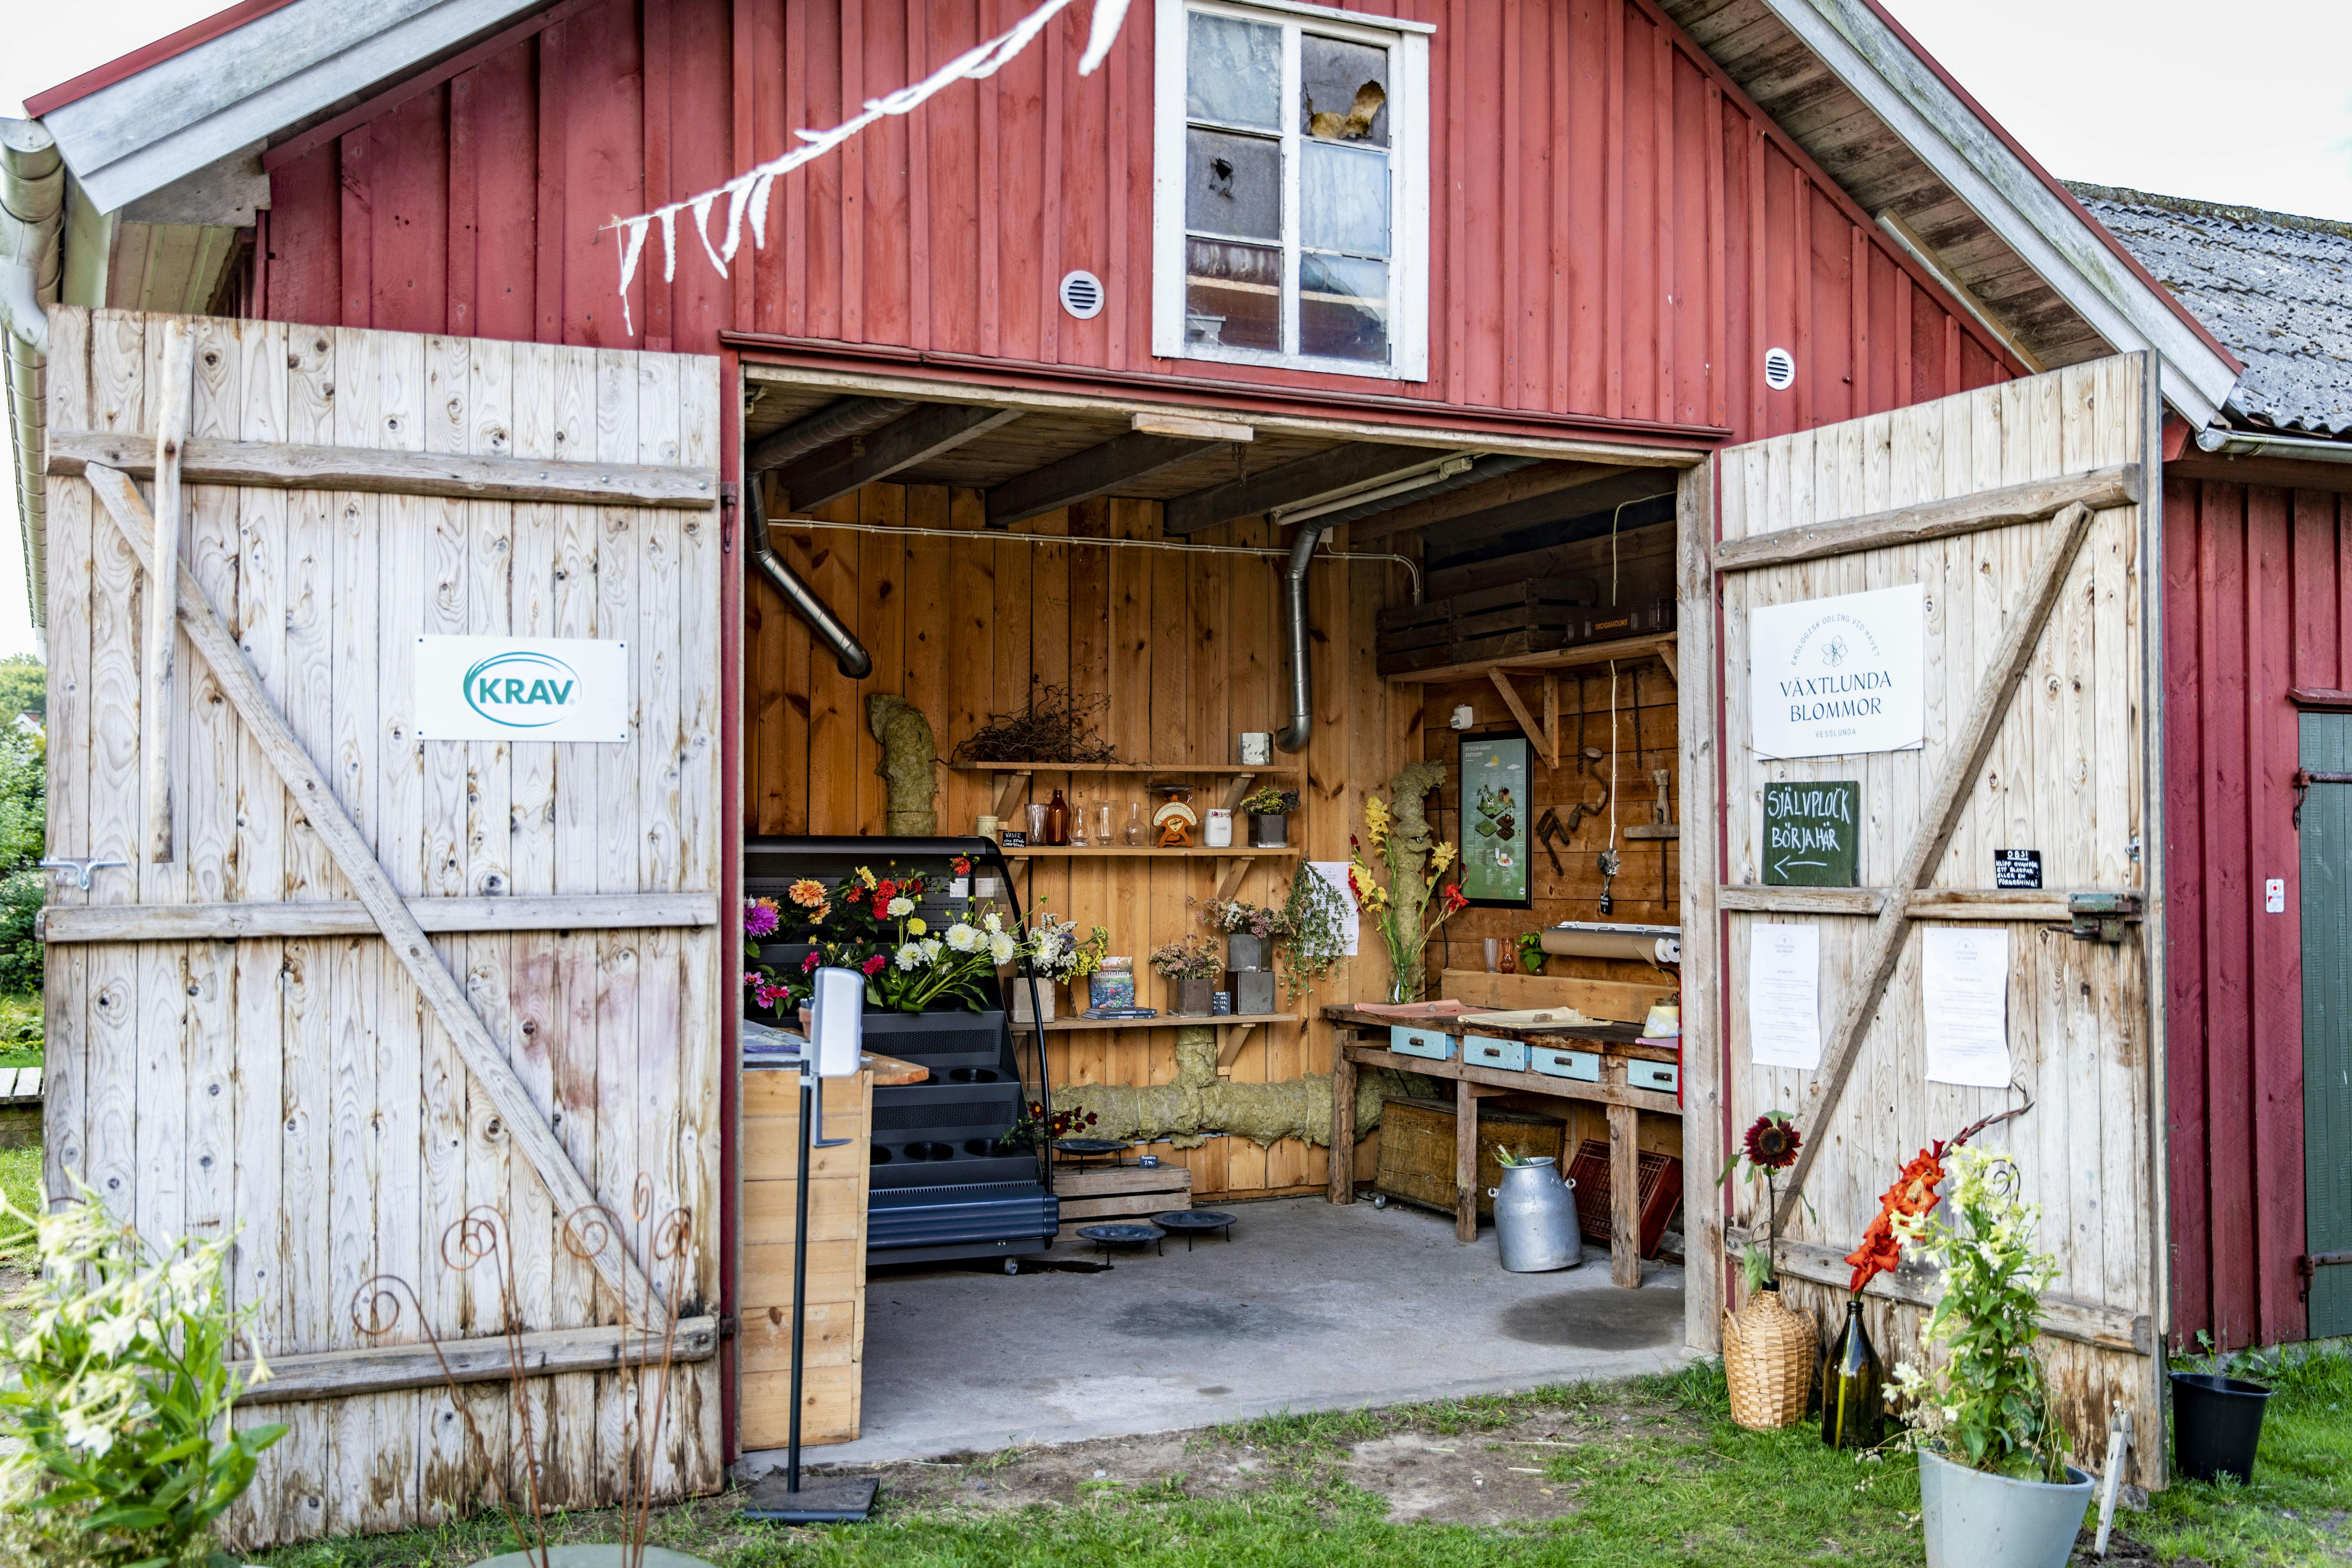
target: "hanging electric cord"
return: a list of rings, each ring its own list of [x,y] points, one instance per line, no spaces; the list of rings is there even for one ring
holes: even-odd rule
[[[1609,836],[1608,847],[1613,854],[1617,842],[1617,776],[1619,752],[1619,719],[1617,699],[1617,663],[1612,659],[1610,663],[1612,732],[1610,763]]]
[[[1238,554],[1287,561],[1292,552],[1289,549],[1192,543],[1160,540],[1138,540],[1010,532],[1000,531],[955,530],[826,521],[802,518],[772,519],[767,526],[904,536],[940,537],[974,542],[1022,542],[1075,547],[1134,548],[1185,552]],[[1410,578],[1412,604],[1422,604],[1423,581],[1420,564],[1406,555],[1390,552],[1318,550],[1315,560],[1388,562],[1405,567]]]
[[[1672,496],[1675,492],[1661,492],[1655,495],[1638,498],[1620,503],[1612,512],[1610,536],[1612,573],[1609,603],[1612,605],[1618,603],[1619,580],[1618,552],[1619,521],[1626,507]]]

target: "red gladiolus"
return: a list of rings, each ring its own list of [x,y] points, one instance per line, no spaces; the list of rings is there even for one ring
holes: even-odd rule
[[[1882,1195],[1882,1207],[1865,1231],[1862,1245],[1843,1260],[1853,1266],[1849,1290],[1858,1294],[1878,1273],[1893,1271],[1900,1263],[1900,1241],[1894,1228],[1896,1217],[1924,1217],[1940,1202],[1934,1189],[1946,1173],[1936,1151],[1923,1149],[1903,1170],[1892,1186]]]

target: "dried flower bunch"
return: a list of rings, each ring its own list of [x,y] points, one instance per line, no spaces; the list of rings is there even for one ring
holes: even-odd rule
[[[1301,798],[1299,791],[1265,785],[1244,796],[1239,803],[1238,810],[1256,816],[1288,816],[1297,811]]]
[[[1223,957],[1214,944],[1200,933],[1192,933],[1179,940],[1161,945],[1150,953],[1148,961],[1154,972],[1170,980],[1213,979],[1223,971]]]
[[[1213,930],[1230,935],[1248,936],[1263,941],[1280,941],[1289,933],[1289,921],[1285,911],[1236,900],[1197,900],[1188,898],[1187,903],[1200,909],[1202,921]]]
[[[986,722],[958,744],[951,755],[958,762],[1054,762],[1076,763],[1108,763],[1117,760],[1115,748],[1102,738],[1097,727],[1108,711],[1108,693],[1079,699],[1066,687],[1046,685],[1033,675],[1030,698],[1026,707],[1012,712],[990,714]]]

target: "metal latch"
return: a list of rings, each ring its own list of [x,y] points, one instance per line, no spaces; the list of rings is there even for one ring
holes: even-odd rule
[[[2118,943],[2123,940],[2125,924],[2140,921],[2144,913],[2144,900],[2138,893],[2071,893],[2068,901],[2072,920],[2071,933],[2076,940]]]
[[[2308,1303],[2311,1286],[2318,1268],[2332,1266],[2352,1266],[2352,1251],[2336,1251],[2298,1257],[2295,1262],[2295,1271],[2299,1280],[2298,1300]]]
[[[2295,802],[2292,816],[2292,826],[2299,831],[2301,814],[2306,800],[2309,787],[2315,784],[2352,784],[2352,773],[2298,769],[2292,781],[2295,793]]]
[[[37,866],[57,872],[56,881],[60,885],[73,883],[85,892],[90,890],[92,872],[100,868],[126,866],[129,862],[117,858],[79,858],[55,857],[41,859]]]

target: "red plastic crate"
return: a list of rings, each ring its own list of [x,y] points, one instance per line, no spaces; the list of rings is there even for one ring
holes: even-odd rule
[[[1640,1205],[1640,1255],[1645,1258],[1656,1257],[1664,1234],[1682,1194],[1682,1163],[1679,1158],[1644,1150],[1638,1154]],[[1574,1182],[1580,1228],[1584,1237],[1605,1245],[1610,1244],[1612,1205],[1609,1146],[1604,1141],[1582,1140],[1571,1162],[1569,1174]]]

